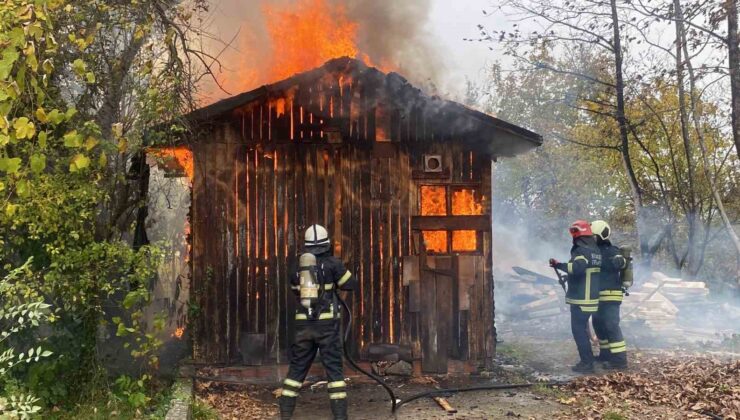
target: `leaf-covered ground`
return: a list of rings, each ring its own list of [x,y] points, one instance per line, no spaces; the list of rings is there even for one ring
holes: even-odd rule
[[[276,404],[272,403],[270,391],[264,387],[248,385],[227,384],[208,381],[196,381],[196,398],[214,409],[222,419],[256,419],[275,418],[278,412]]]
[[[740,416],[740,359],[725,358],[721,359],[702,355],[662,352],[654,354],[636,354],[630,370],[625,372],[617,372],[604,375],[586,376],[578,378],[562,388],[573,395],[563,403],[572,404],[575,412],[583,418],[602,418],[605,413],[638,413],[663,406],[669,415],[673,408],[684,412],[683,418],[705,418],[714,416],[729,420],[738,420]]]
[[[505,391],[481,391],[452,395],[447,399],[459,413],[447,414],[429,399],[417,400],[399,410],[396,419],[426,419],[430,418],[461,419],[597,419],[618,420],[722,418],[728,420],[740,420],[740,355],[731,353],[714,356],[704,353],[641,349],[630,354],[630,370],[622,372],[613,372],[597,368],[597,374],[577,377],[567,374],[574,350],[571,341],[548,340],[547,352],[531,350],[544,348],[539,341],[532,342],[529,349],[522,340],[502,347],[498,361],[501,367],[489,377],[424,377],[411,380],[391,378],[391,384],[401,398],[438,387],[461,387],[489,382],[516,382],[528,378],[570,379],[569,384],[553,388],[542,387]],[[261,418],[274,418],[278,411],[274,392],[280,385],[240,385],[201,381],[196,384],[197,398],[216,409],[222,419]],[[350,416],[355,419],[391,419],[388,397],[380,387],[361,378],[353,378],[350,382]],[[302,391],[295,419],[327,419],[330,414],[325,390],[320,383],[313,387],[307,385]]]

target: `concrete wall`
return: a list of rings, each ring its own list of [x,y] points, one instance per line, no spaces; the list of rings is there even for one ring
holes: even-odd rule
[[[150,176],[148,198],[148,216],[146,222],[146,231],[151,244],[159,245],[165,251],[165,258],[158,271],[158,277],[153,287],[153,299],[146,311],[146,318],[149,323],[159,314],[166,315],[166,326],[158,336],[164,343],[160,356],[160,368],[163,373],[171,372],[177,361],[189,355],[189,344],[187,326],[188,303],[190,293],[189,250],[186,238],[190,230],[188,219],[191,201],[190,180],[183,174],[177,173],[161,168],[157,163],[157,159],[148,157],[147,162],[150,167]]]

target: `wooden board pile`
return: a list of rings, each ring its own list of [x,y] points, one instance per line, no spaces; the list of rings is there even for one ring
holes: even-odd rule
[[[740,325],[740,306],[734,303],[716,301],[710,297],[706,283],[701,281],[686,281],[668,276],[660,272],[653,272],[628,291],[630,295],[624,297],[621,312],[623,322],[631,333],[630,338],[649,338],[658,336],[669,341],[720,341],[740,331],[736,325]],[[565,303],[565,294],[552,273],[552,277],[519,267],[512,267],[512,273],[496,273],[496,309],[497,317],[503,316],[511,321],[531,322],[541,328],[549,328],[562,322],[560,316],[568,314],[568,307]]]
[[[556,279],[531,271],[515,267],[516,272],[501,274],[496,277],[496,293],[509,297],[506,302],[497,301],[497,310],[514,319],[537,319],[551,317],[566,311],[565,294]]]
[[[711,305],[708,299],[709,291],[704,282],[698,281],[685,281],[679,278],[673,278],[659,272],[654,272],[644,282],[629,292],[630,296],[625,297],[622,307],[622,317],[625,322],[636,321],[656,332],[681,334],[686,339],[698,339],[703,340],[713,338],[714,332],[705,328],[701,329],[694,329],[683,326],[679,327],[677,323],[683,311],[687,311],[700,305]]]

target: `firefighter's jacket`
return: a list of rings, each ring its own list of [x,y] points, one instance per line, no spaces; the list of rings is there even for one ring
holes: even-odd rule
[[[566,295],[566,304],[577,305],[585,312],[596,312],[598,308],[600,287],[599,282],[599,275],[601,264],[601,255],[595,240],[593,237],[581,237],[575,239],[571,252],[571,258],[568,263],[562,263],[558,264],[557,268],[568,273],[568,289]]]
[[[317,275],[319,284],[323,284],[323,288],[319,287],[319,294],[317,302],[313,307],[313,316],[309,316],[307,309],[299,304],[296,310],[295,317],[296,323],[300,324],[322,322],[331,322],[340,318],[341,310],[336,295],[337,290],[355,290],[356,280],[350,271],[346,269],[342,261],[334,256],[329,252],[325,253],[316,255],[317,263]],[[291,280],[291,288],[297,296],[300,296],[300,278],[296,275]]]
[[[602,261],[600,275],[600,288],[599,299],[602,303],[606,301],[619,302],[623,301],[623,296],[621,274],[622,270],[627,267],[627,260],[621,255],[621,251],[619,247],[612,245],[610,241],[606,240],[603,241],[599,240],[598,246],[602,256]]]

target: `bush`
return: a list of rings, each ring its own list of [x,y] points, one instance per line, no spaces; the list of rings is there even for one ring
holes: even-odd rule
[[[31,260],[29,259],[24,265],[13,270],[3,277],[0,283],[0,384],[2,388],[0,392],[0,418],[13,417],[27,418],[40,411],[39,398],[25,391],[11,375],[14,371],[30,365],[53,354],[39,345],[25,347],[21,336],[30,333],[46,321],[49,305],[40,300],[27,302],[27,296],[23,294],[18,294],[17,280],[27,271]],[[19,353],[15,348],[28,348]]]

